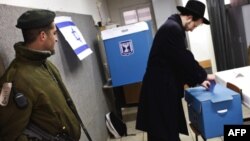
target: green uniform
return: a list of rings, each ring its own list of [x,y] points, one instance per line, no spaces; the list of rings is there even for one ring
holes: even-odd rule
[[[22,42],[14,44],[14,46],[16,53],[16,58],[12,62],[0,80],[0,86],[6,82],[12,82],[15,86],[17,91],[25,95],[28,100],[28,107],[21,109],[17,107],[13,99],[13,93],[10,94],[8,105],[6,106],[0,106],[0,141],[28,141],[27,137],[23,133],[24,130],[29,122],[31,122],[37,125],[42,129],[46,131],[52,135],[56,135],[59,133],[66,133],[76,140],[79,140],[81,131],[79,122],[67,104],[66,99],[71,99],[63,83],[58,70],[51,62],[46,59],[52,54],[47,51],[39,51],[31,50],[25,47]]]

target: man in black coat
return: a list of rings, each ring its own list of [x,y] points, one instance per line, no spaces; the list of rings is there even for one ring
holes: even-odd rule
[[[177,6],[177,8],[180,12],[180,14],[175,14],[169,17],[167,21],[160,27],[155,36],[149,57],[146,73],[145,73],[142,85],[140,99],[137,116],[136,128],[143,131],[147,132],[148,136],[148,141],[180,141],[179,137],[179,133],[188,134],[184,113],[182,105],[182,101],[184,90],[184,85],[194,86],[200,84],[206,88],[208,88],[210,84],[209,80],[214,80],[214,75],[210,74],[208,75],[195,59],[192,53],[187,49],[185,31],[192,31],[201,24],[209,24],[209,21],[204,17],[205,5],[199,1],[193,0],[189,0],[185,7]]]

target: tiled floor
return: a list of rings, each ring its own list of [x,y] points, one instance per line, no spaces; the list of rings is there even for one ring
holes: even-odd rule
[[[123,115],[123,119],[126,123],[128,130],[128,134],[135,134],[130,136],[119,138],[121,139],[108,139],[108,141],[147,141],[147,135],[146,133],[135,129],[135,123],[137,108],[135,107],[131,108],[124,108],[122,111]],[[193,132],[189,126],[188,125],[189,135],[189,136],[184,135],[180,135],[181,141],[195,141],[195,136]],[[250,117],[250,109],[248,109],[244,106],[242,106],[243,113],[243,117]],[[188,124],[189,122],[187,110],[187,106],[185,100],[183,100],[183,105],[187,121]],[[216,137],[218,138],[213,138],[206,140],[209,141],[223,141],[223,137]],[[203,140],[199,135],[198,139],[199,141],[203,141]]]

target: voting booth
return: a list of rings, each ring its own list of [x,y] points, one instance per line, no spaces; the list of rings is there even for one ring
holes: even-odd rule
[[[149,53],[151,47],[152,41],[152,33],[147,23],[145,22],[140,22],[138,23],[124,26],[105,30],[101,32],[101,34],[104,44],[109,70],[111,77],[112,82],[112,86],[119,86],[139,82],[141,82],[145,71]]]
[[[188,105],[188,109],[189,119],[192,124],[202,135],[206,139],[225,135],[224,134],[224,125],[239,125],[243,124],[242,110],[241,103],[241,99],[240,94],[237,93],[219,84],[211,85],[209,90],[207,90],[203,87],[199,86],[199,87],[190,88],[185,91],[185,99]]]

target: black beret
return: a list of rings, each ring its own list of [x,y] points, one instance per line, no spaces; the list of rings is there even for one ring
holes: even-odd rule
[[[31,29],[38,28],[46,26],[50,24],[54,21],[55,15],[55,13],[51,11],[47,10],[29,10],[24,13],[18,18],[16,27],[22,29]]]

